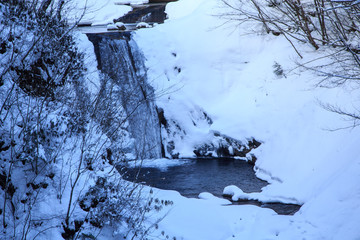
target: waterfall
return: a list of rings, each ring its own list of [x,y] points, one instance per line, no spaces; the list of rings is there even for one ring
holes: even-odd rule
[[[120,90],[120,101],[122,106],[125,111],[128,124],[128,129],[133,139],[133,154],[135,154],[137,159],[152,158],[162,158],[162,148],[160,132],[160,126],[157,111],[154,102],[154,90],[147,82],[147,73],[144,62],[144,57],[136,43],[131,37],[131,33],[108,33],[106,34],[88,34],[89,40],[94,44],[95,52],[97,58],[99,70],[112,79],[113,83],[117,85]]]

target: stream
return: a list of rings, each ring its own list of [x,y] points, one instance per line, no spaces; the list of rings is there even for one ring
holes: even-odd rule
[[[175,190],[185,197],[197,198],[200,193],[205,192],[209,192],[218,197],[222,197],[223,190],[226,186],[233,185],[237,186],[247,193],[254,192],[260,192],[262,187],[266,186],[268,183],[257,178],[253,170],[253,166],[244,161],[225,158],[213,158],[211,159],[188,159],[176,160],[178,164],[171,166],[166,166],[159,164],[149,165],[145,163],[142,167],[119,167],[118,169],[122,174],[124,179],[131,181],[166,190]],[[278,203],[264,203],[252,200],[243,200],[232,203],[240,205],[249,204],[272,209],[279,214],[286,215],[292,215],[298,211],[300,207],[299,205]],[[175,161],[173,160],[164,160],[167,161]]]

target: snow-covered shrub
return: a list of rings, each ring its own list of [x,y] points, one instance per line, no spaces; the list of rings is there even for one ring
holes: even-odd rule
[[[121,109],[110,102],[115,98],[102,93],[117,91],[107,84],[103,92],[90,92],[85,84],[84,74],[87,70],[84,66],[83,54],[78,51],[71,27],[61,17],[62,12],[61,5],[55,8],[50,1],[41,1],[41,4],[20,0],[10,1],[0,1],[0,177],[0,224],[1,238],[10,239],[27,239],[40,238],[47,239],[76,238],[79,232],[86,230],[84,221],[88,212],[82,210],[78,203],[79,198],[94,184],[96,179],[110,174],[115,175],[114,179],[120,179],[120,175],[115,171],[112,165],[121,157],[121,147],[117,144],[124,136],[123,126],[127,123],[121,116]],[[105,199],[109,206],[115,206],[113,201],[114,195],[109,194],[105,195],[113,199]],[[139,204],[131,213],[135,216],[141,209]]]
[[[26,1],[17,0],[2,3],[1,20],[2,29],[1,38],[1,45],[4,46],[3,51],[2,59],[1,63],[4,70],[2,73],[2,81],[8,78],[24,91],[30,95],[37,96],[55,98],[57,88],[64,85],[72,79],[76,79],[80,77],[84,69],[81,55],[77,50],[74,40],[65,21],[58,17],[55,10],[44,11],[40,8],[38,9]]]
[[[284,75],[284,71],[280,64],[276,62],[274,62],[273,67],[274,70],[273,71],[276,76],[281,77]]]
[[[89,213],[85,221],[96,228],[101,228],[107,225],[109,225],[115,228],[118,233],[123,233],[125,238],[129,233],[142,239],[148,234],[149,228],[143,226],[143,222],[146,221],[146,214],[152,211],[160,211],[165,206],[173,205],[171,201],[167,201],[156,199],[152,196],[152,189],[147,196],[142,189],[141,185],[136,184],[122,180],[116,183],[110,182],[105,178],[99,177],[96,182],[96,185],[90,188],[86,194],[80,199],[79,204],[82,209]]]
[[[63,153],[66,139],[68,134],[66,125],[69,119],[66,113],[70,107],[67,102],[76,102],[75,79],[80,80],[85,69],[82,62],[82,54],[77,51],[69,26],[61,18],[60,13],[61,9],[50,9],[48,4],[40,6],[27,1],[14,0],[0,2],[0,24],[1,28],[0,39],[1,50],[0,61],[0,132],[2,148],[0,152],[1,170],[1,203],[2,223],[0,228],[5,237],[25,238],[29,235],[36,234],[35,228],[41,231],[46,224],[36,219],[41,218],[41,214],[35,214],[43,202],[50,189],[57,189],[58,185],[53,181],[61,175],[56,170],[59,160],[59,155]]]

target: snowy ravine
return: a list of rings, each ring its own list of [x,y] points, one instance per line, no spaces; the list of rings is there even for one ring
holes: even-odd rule
[[[329,130],[350,126],[341,117],[322,108],[321,103],[330,103],[351,110],[359,104],[358,85],[328,89],[315,86],[322,78],[315,73],[299,68],[297,63],[304,63],[326,55],[326,48],[315,51],[305,44],[293,42],[305,58],[300,59],[288,41],[280,36],[258,34],[259,24],[249,22],[238,27],[230,24],[226,25],[216,15],[224,11],[217,0],[181,0],[167,5],[168,21],[151,29],[140,29],[134,35],[134,39],[146,58],[147,76],[155,91],[157,107],[164,109],[164,117],[178,123],[187,135],[177,135],[173,139],[180,157],[194,156],[193,147],[199,142],[211,141],[214,131],[244,141],[254,138],[264,143],[253,152],[258,159],[254,167],[257,176],[271,183],[257,196],[265,201],[270,199],[303,204],[299,212],[292,216],[279,216],[274,211],[253,206],[222,206],[223,202],[215,198],[199,199],[187,199],[172,191],[155,191],[159,198],[173,200],[174,206],[159,225],[159,236],[162,230],[172,238],[190,240],[271,239],[305,239],[309,240],[328,239],[360,239],[360,185],[360,150],[358,146],[359,127],[334,131]],[[276,63],[284,70],[284,74],[274,74]],[[209,124],[202,112],[206,113],[213,123]]]
[[[168,4],[167,11],[169,18],[164,24],[151,29],[139,30],[135,36],[135,40],[147,58],[148,76],[155,90],[159,92],[169,92],[157,98],[157,105],[163,109],[166,119],[176,119],[187,133],[178,149],[180,156],[192,156],[191,148],[196,141],[207,136],[210,131],[218,131],[237,139],[245,140],[253,137],[264,143],[255,152],[258,159],[255,166],[257,176],[272,183],[263,189],[261,195],[264,200],[274,198],[287,202],[295,202],[305,204],[295,216],[279,216],[270,210],[261,209],[251,206],[233,206],[222,207],[205,200],[185,199],[170,192],[158,193],[174,200],[175,206],[160,225],[167,232],[184,239],[360,239],[360,231],[358,224],[360,217],[360,188],[358,184],[360,177],[360,151],[357,137],[360,133],[358,128],[333,131],[328,131],[349,125],[340,117],[323,109],[320,103],[328,103],[350,109],[357,105],[359,93],[353,85],[330,89],[314,87],[322,78],[314,73],[298,68],[297,62],[304,63],[323,55],[327,51],[321,49],[316,52],[306,45],[294,42],[305,57],[301,60],[285,38],[267,35],[251,34],[251,30],[262,27],[255,23],[249,22],[238,27],[231,25],[222,25],[223,21],[213,15],[223,11],[217,0],[181,1]],[[194,128],[191,121],[193,113],[199,108],[204,110],[214,122],[211,126],[205,124]],[[284,75],[280,76],[273,73],[276,62],[284,69]]]

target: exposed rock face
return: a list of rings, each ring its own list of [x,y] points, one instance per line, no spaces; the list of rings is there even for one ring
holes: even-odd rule
[[[128,123],[127,128],[134,140],[133,147],[130,151],[134,154],[136,158],[162,158],[160,130],[160,126],[154,102],[154,90],[147,82],[147,74],[144,62],[144,58],[135,41],[131,39],[131,34],[127,33],[109,33],[105,34],[88,34],[89,40],[93,42],[98,63],[98,68],[111,79],[112,83],[116,85],[119,90],[119,96],[121,104],[126,114],[125,118]]]
[[[146,22],[163,23],[167,16],[165,12],[165,8],[166,4],[159,4],[161,5],[147,6],[134,8],[134,9],[125,15],[113,21],[117,22],[129,23]]]
[[[213,132],[214,139],[211,143],[207,143],[201,144],[195,147],[194,152],[197,157],[239,157],[244,158],[251,163],[255,163],[256,159],[255,155],[249,154],[252,149],[259,147],[261,143],[254,139],[248,140],[248,142],[244,143],[238,140],[225,135],[218,132]]]

